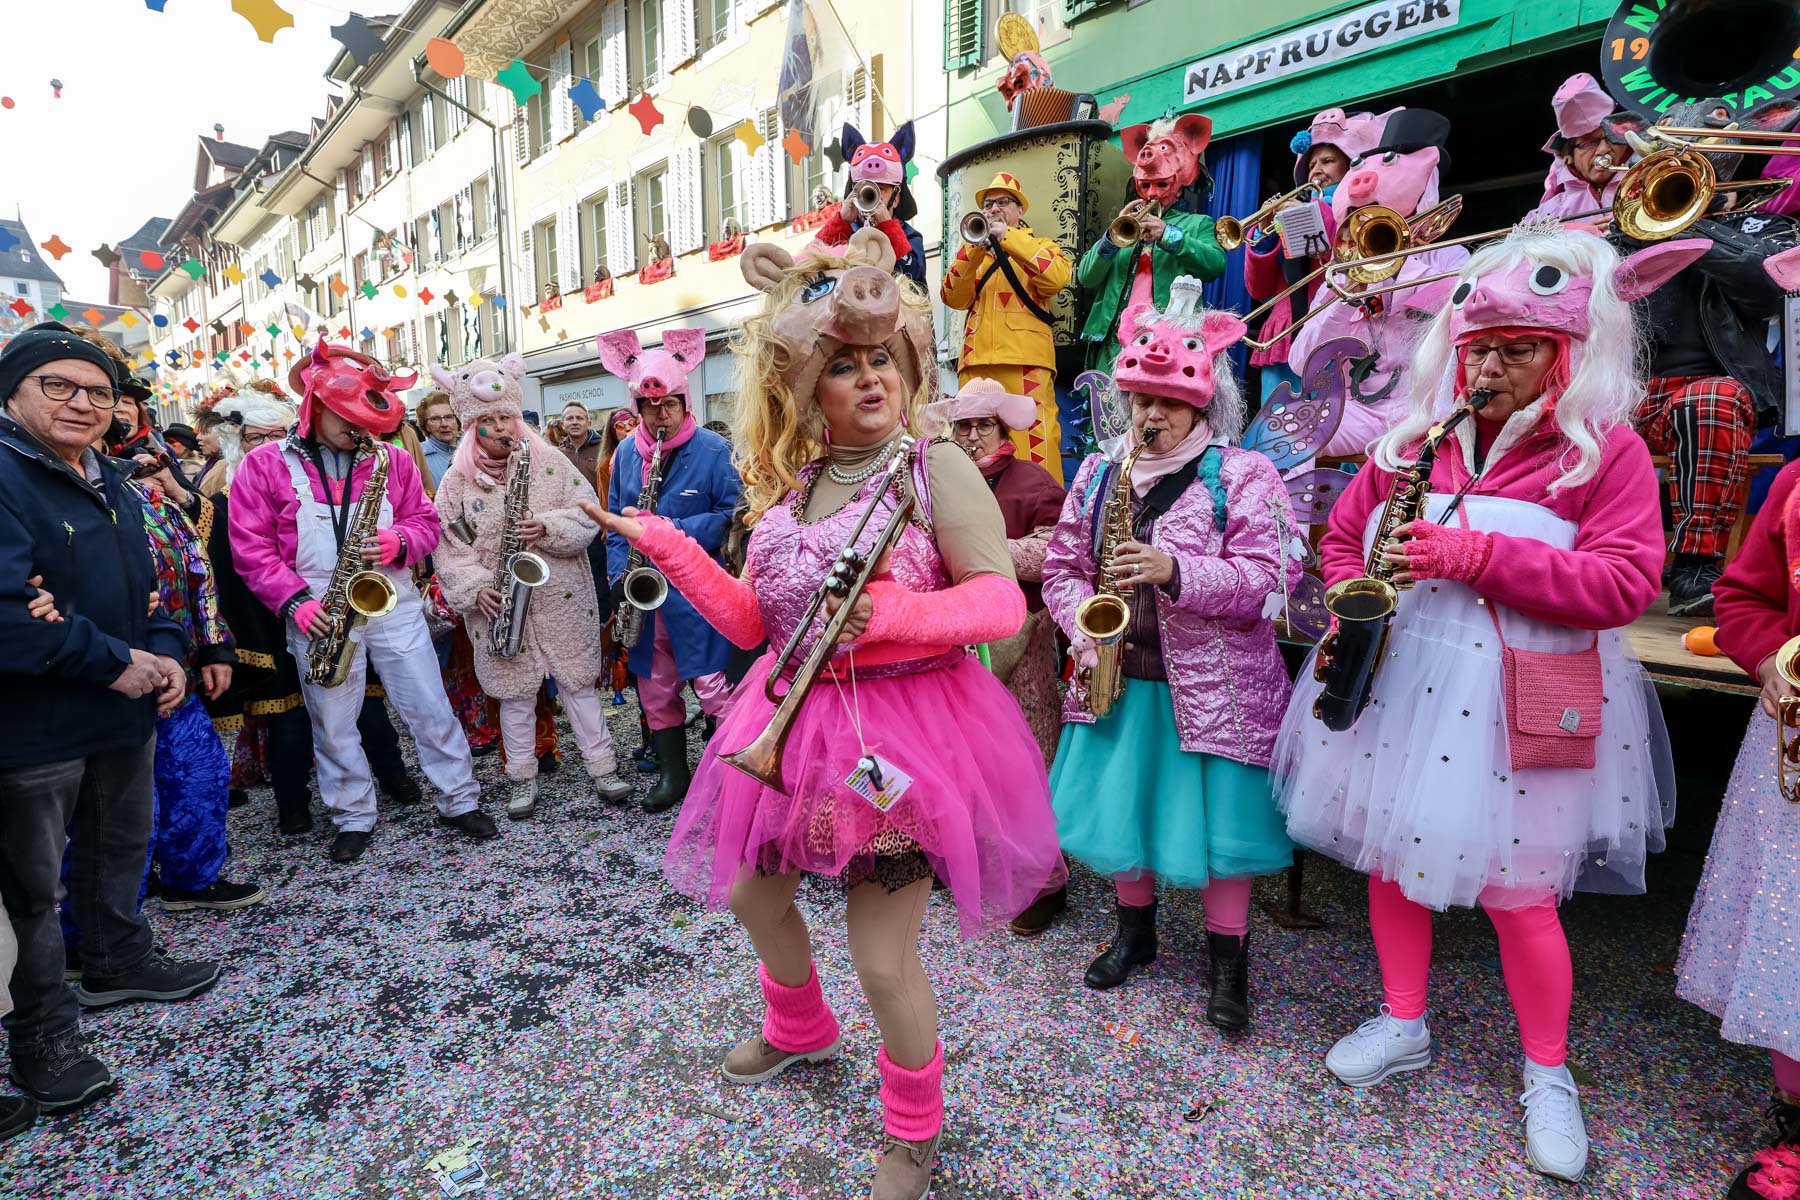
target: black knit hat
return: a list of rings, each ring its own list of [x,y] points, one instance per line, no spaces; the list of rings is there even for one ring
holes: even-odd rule
[[[0,402],[9,400],[27,376],[43,365],[60,360],[81,360],[102,368],[117,387],[119,376],[117,364],[99,347],[88,342],[60,323],[52,321],[36,325],[18,335],[0,351]]]

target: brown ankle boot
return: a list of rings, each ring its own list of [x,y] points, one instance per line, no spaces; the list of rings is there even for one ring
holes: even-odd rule
[[[721,1064],[721,1072],[730,1081],[741,1084],[755,1084],[771,1080],[796,1063],[821,1063],[837,1057],[842,1051],[841,1038],[820,1049],[808,1052],[788,1052],[770,1045],[762,1034],[758,1033],[741,1043],[729,1052]]]
[[[925,1200],[931,1188],[937,1150],[942,1133],[922,1142],[909,1141],[890,1135],[885,1135],[883,1156],[874,1177],[870,1200]]]

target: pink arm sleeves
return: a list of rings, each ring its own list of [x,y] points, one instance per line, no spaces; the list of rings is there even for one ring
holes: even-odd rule
[[[296,607],[293,617],[294,622],[303,633],[308,631],[314,617],[323,611],[323,606],[318,600],[306,600]]]
[[[1414,522],[1413,537],[1402,546],[1407,558],[1407,570],[1415,579],[1439,579],[1470,584],[1482,575],[1493,547],[1493,539],[1486,532],[1438,525],[1427,522]]]
[[[892,580],[872,580],[866,588],[874,609],[861,641],[864,645],[882,642],[948,646],[965,645],[999,640],[1016,634],[1023,625],[1026,613],[1024,597],[1015,581],[1000,575],[983,573],[942,591],[915,592]]]
[[[384,564],[394,564],[398,562],[403,552],[403,544],[399,535],[390,528],[378,529],[376,535],[380,552],[380,562]]]
[[[648,516],[641,518],[646,530],[636,544],[713,627],[739,648],[753,649],[767,638],[751,585],[735,578],[706,553],[692,537],[679,531],[666,517]]]

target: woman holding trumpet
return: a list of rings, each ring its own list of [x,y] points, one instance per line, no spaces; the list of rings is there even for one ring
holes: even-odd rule
[[[850,955],[883,1038],[878,1060],[886,1136],[872,1200],[917,1200],[929,1189],[944,1107],[936,1002],[916,948],[934,874],[948,885],[965,935],[1005,922],[1063,879],[1041,754],[1004,687],[963,648],[1015,634],[1026,615],[994,497],[967,454],[949,443],[915,444],[906,436],[935,390],[930,314],[923,294],[892,279],[893,248],[877,231],[858,231],[841,254],[807,253],[798,262],[772,244],[747,248],[742,269],[766,299],[741,327],[734,347],[745,375],[737,429],[751,537],[741,580],[658,516],[589,514],[633,543],[737,646],[778,645],[752,668],[701,762],[664,863],[678,890],[739,916],[759,957],[764,1013],[759,1031],[725,1055],[721,1070],[733,1083],[762,1083],[798,1063],[820,1063],[842,1052],[839,1029],[815,972],[808,928],[793,899],[805,872],[828,878],[846,891]],[[824,588],[829,571],[844,589]]]
[[[1200,308],[1201,281],[1186,276],[1173,282],[1170,311],[1139,310],[1114,370],[1117,385],[1129,398],[1136,450],[1121,466],[1090,455],[1070,490],[1044,565],[1044,601],[1070,638],[1086,675],[1068,696],[1051,788],[1064,850],[1116,881],[1118,926],[1112,941],[1085,971],[1087,987],[1110,989],[1157,955],[1155,882],[1203,890],[1209,954],[1207,1019],[1220,1029],[1237,1030],[1248,1024],[1248,915],[1253,877],[1291,866],[1293,849],[1271,796],[1266,769],[1290,685],[1268,616],[1301,572],[1285,545],[1294,521],[1281,479],[1264,455],[1231,447],[1245,420],[1242,396],[1225,351],[1245,333],[1240,318]],[[1124,599],[1129,609],[1100,646],[1087,606],[1105,592]],[[1111,655],[1124,679],[1115,705],[1098,661]]]

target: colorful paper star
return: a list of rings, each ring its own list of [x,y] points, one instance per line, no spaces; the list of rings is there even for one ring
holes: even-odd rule
[[[105,321],[105,314],[91,306],[81,314],[86,322],[97,327]]]
[[[359,332],[359,337],[366,341],[373,340],[374,334],[372,330],[365,326]]]
[[[451,290],[445,294],[443,298],[446,305],[453,307],[459,303],[460,299],[455,291]]]
[[[495,80],[511,92],[517,105],[524,106],[535,96],[542,92],[542,84],[530,74],[529,70],[520,59],[514,58],[508,66],[496,73]]]
[[[104,267],[109,269],[120,260],[120,256],[108,246],[102,244],[89,253]],[[5,246],[0,243],[0,250],[4,250]]]
[[[841,169],[844,163],[844,158],[841,138],[834,137],[825,149],[824,153],[831,163],[834,170]]]
[[[363,66],[383,49],[384,41],[362,16],[353,13],[348,15],[342,24],[330,27],[331,36],[344,46],[357,66]]]
[[[781,144],[795,166],[802,165],[805,159],[811,152],[811,146],[803,134],[798,129],[790,129],[784,137]]]
[[[607,107],[606,102],[600,95],[590,78],[584,76],[569,89],[568,96],[577,106],[585,121],[592,122]]]
[[[279,325],[273,321],[265,328],[271,337],[279,337],[282,331]]]
[[[59,261],[66,255],[71,252],[71,248],[57,235],[53,235],[51,239],[41,244],[42,248],[55,260]]]
[[[505,309],[507,305],[506,299],[503,294],[497,294],[489,301],[494,304],[497,309]]]
[[[145,0],[146,7],[151,11],[162,13],[167,0]]]
[[[223,336],[226,331],[226,327],[221,320],[215,320],[210,323],[210,328],[215,335]]]
[[[179,269],[188,274],[191,279],[198,280],[206,276],[206,269],[200,261],[194,258],[190,258],[179,265]]]
[[[422,304],[429,305],[434,301],[435,297],[428,286],[420,289],[417,294],[417,298]]]
[[[162,270],[165,264],[164,256],[154,251],[145,250],[139,252],[140,263],[147,269],[157,271]]]
[[[183,326],[191,333],[197,332],[200,327],[197,321],[190,317],[183,321]]]
[[[341,326],[337,332],[337,333],[340,338],[346,339],[351,336],[351,331],[348,326]]]
[[[452,41],[439,37],[434,37],[426,45],[425,52],[428,63],[434,71],[447,80],[457,78],[463,74],[466,68],[466,60],[463,51]]]
[[[277,274],[271,269],[266,269],[258,278],[268,288],[273,289],[279,286],[283,282],[282,277]]]
[[[297,286],[304,290],[309,292],[315,289],[317,285],[316,280],[308,274],[304,274],[296,280]]]
[[[118,320],[125,328],[130,329],[135,327],[141,320],[136,314],[128,309],[120,314]]]
[[[359,290],[366,298],[373,299],[378,293],[378,288],[371,282],[366,281],[360,286]]]
[[[752,120],[745,120],[736,129],[735,136],[744,146],[747,154],[753,155],[767,142]]]
[[[402,285],[395,285],[393,289],[394,295],[398,298],[404,299],[408,295],[406,288]]]
[[[292,14],[282,8],[272,0],[232,0],[231,7],[234,12],[243,17],[250,23],[261,41],[272,43],[277,32],[294,26]]]
[[[329,287],[332,292],[341,299],[348,292],[349,288],[343,281],[341,277],[334,277],[331,281]]]
[[[657,125],[663,122],[664,118],[654,101],[647,93],[640,93],[639,97],[628,106],[628,111],[639,122],[642,134],[648,136]]]
[[[59,302],[51,306],[46,312],[53,320],[62,321],[66,319],[69,314],[69,310]]]
[[[904,173],[904,177],[909,186],[919,173],[920,169],[916,162],[910,160],[905,164]]]
[[[233,263],[224,268],[223,273],[226,279],[234,285],[241,283],[246,276],[239,264]]]
[[[19,244],[19,239],[3,227],[0,227],[0,253],[6,253]]]
[[[240,321],[237,326],[240,333],[246,337],[251,336],[255,331],[255,327],[247,321]]]
[[[152,319],[152,324],[157,328],[166,328],[169,323],[169,319],[166,315],[160,314],[153,314]]]
[[[478,292],[473,292],[468,298],[468,302],[472,308],[478,308],[487,300]]]

